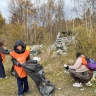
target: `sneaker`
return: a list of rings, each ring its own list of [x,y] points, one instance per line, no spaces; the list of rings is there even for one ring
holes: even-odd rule
[[[26,93],[30,94],[33,93],[29,90],[27,90]]]
[[[1,79],[7,78],[7,76],[3,78],[0,78]]]
[[[7,77],[8,76],[4,77],[7,78]]]
[[[77,82],[72,85],[75,87],[82,87],[82,83],[79,83]]]
[[[85,83],[86,86],[92,86],[92,84],[89,80],[89,82]]]
[[[20,94],[22,95],[17,95],[20,96],[24,96],[24,94]]]

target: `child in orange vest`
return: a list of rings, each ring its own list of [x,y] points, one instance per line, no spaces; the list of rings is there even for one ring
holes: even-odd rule
[[[4,67],[2,62],[5,62],[5,55],[3,54],[9,54],[9,51],[8,50],[4,50],[3,45],[4,47],[5,40],[2,38],[0,38],[0,79],[7,78],[7,75],[6,77]]]
[[[28,60],[30,59],[29,54],[30,54],[30,50],[26,50],[26,46],[25,45],[21,40],[18,40],[15,42],[14,49],[10,54],[12,58],[13,66],[14,64],[14,69],[16,73],[15,74],[16,79],[17,78],[18,92],[18,96],[24,96],[24,92],[31,93],[29,90],[29,88],[27,78],[27,74],[23,68],[20,66],[23,64]]]

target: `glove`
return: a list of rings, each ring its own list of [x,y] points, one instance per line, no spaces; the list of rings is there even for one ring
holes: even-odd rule
[[[68,70],[69,68],[69,66],[65,64],[64,65],[65,69]]]
[[[16,64],[18,65],[16,66],[21,67],[21,64],[19,63]]]

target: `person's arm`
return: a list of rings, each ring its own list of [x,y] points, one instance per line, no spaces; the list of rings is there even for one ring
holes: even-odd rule
[[[30,54],[26,59],[26,61],[29,61],[30,59]]]
[[[79,57],[76,61],[74,65],[73,66],[69,66],[69,69],[77,69],[81,66],[82,62],[82,58]]]
[[[8,54],[11,53],[7,50],[4,50],[0,45],[0,52],[4,54]]]
[[[12,57],[12,59],[11,60],[14,65],[18,65],[16,64],[18,63],[16,59]]]
[[[21,67],[21,65],[16,59],[12,57],[11,62],[12,60],[13,65],[15,65]]]

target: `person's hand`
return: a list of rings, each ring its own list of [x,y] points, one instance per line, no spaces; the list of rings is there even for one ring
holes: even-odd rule
[[[65,64],[64,65],[65,69],[68,70],[69,68],[69,66]]]
[[[18,65],[16,66],[21,67],[21,64],[19,63],[16,64]]]
[[[8,50],[9,52],[9,53],[13,50],[8,49],[10,50]]]

